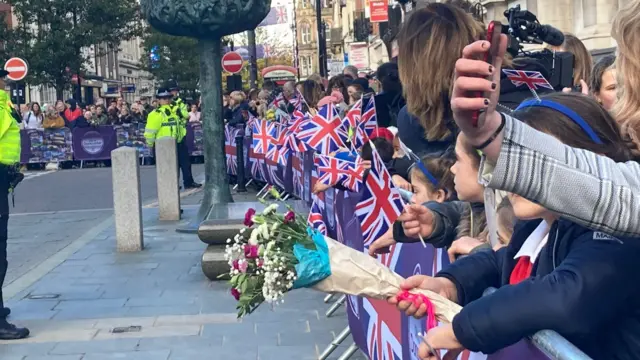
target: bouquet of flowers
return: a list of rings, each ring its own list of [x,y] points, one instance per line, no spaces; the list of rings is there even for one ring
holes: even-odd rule
[[[278,213],[278,204],[270,204],[260,214],[251,208],[245,215],[245,228],[232,239],[228,239],[225,255],[230,267],[230,272],[224,276],[230,276],[231,292],[238,302],[238,318],[251,313],[264,302],[275,304],[283,301],[284,294],[292,289],[308,287],[327,293],[339,293],[381,299],[385,299],[397,295],[400,290],[399,285],[403,278],[368,255],[346,246],[308,227],[306,219],[297,214],[288,205],[286,213]],[[427,290],[413,290],[416,292],[404,295],[409,299],[418,296],[433,306],[430,310],[439,321],[450,322],[462,307],[435,293]]]

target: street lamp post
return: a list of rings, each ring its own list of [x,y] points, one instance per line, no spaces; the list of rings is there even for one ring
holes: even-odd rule
[[[326,49],[326,33],[324,29],[325,25],[322,19],[322,0],[315,0],[316,15],[316,19],[318,35],[318,47],[319,69],[320,74],[323,78],[327,76],[327,72]]]

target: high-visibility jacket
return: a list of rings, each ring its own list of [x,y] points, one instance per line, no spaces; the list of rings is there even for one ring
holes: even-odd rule
[[[176,97],[171,103],[171,107],[174,114],[179,120],[180,126],[180,130],[182,133],[182,139],[186,134],[186,128],[189,118],[189,110],[186,104],[180,97]]]
[[[147,143],[150,146],[154,146],[156,139],[164,137],[171,137],[175,138],[177,142],[181,142],[186,134],[181,129],[178,118],[174,114],[170,105],[163,105],[151,112],[148,116],[144,135]]]
[[[21,149],[20,130],[18,123],[12,114],[12,106],[9,95],[4,90],[0,89],[0,164],[11,165],[18,163],[20,160]]]

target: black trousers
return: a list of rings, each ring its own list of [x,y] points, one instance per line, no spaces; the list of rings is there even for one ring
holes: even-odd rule
[[[177,150],[178,164],[182,174],[183,184],[185,188],[195,182],[194,181],[191,170],[191,165],[189,151],[185,139],[181,140],[183,141],[177,143]]]
[[[8,166],[0,164],[0,310],[2,310],[4,306],[3,302],[2,287],[7,271],[8,264],[7,257],[8,222],[9,218],[8,183]],[[5,318],[4,314],[0,314],[0,318]]]

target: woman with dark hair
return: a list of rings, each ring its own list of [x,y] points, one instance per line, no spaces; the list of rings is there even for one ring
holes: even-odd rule
[[[384,127],[393,126],[397,126],[397,120],[399,112],[406,104],[405,100],[402,93],[403,89],[399,78],[398,65],[392,62],[388,62],[378,67],[375,77],[382,90],[375,96],[375,102],[377,115],[378,125]]]
[[[610,110],[612,109],[617,99],[616,89],[617,91],[616,69],[614,68],[615,56],[613,55],[609,55],[600,59],[594,66],[592,70],[589,89],[593,94],[596,99],[605,109]]]
[[[398,71],[407,105],[399,112],[397,123],[400,138],[414,153],[441,153],[454,143],[457,129],[452,117],[450,99],[453,83],[455,64],[464,47],[482,37],[485,31],[482,25],[460,7],[439,3],[429,3],[426,7],[416,10],[408,17],[397,36],[399,52],[398,61]]]
[[[339,74],[329,79],[328,87],[325,92],[325,96],[331,96],[334,91],[338,91],[342,93],[343,99],[349,99],[347,87],[350,85],[353,80],[342,74]]]
[[[318,108],[318,103],[321,99],[323,94],[322,88],[320,84],[312,80],[306,80],[303,84],[303,89],[302,94],[305,101],[309,108],[309,110],[315,112]]]

